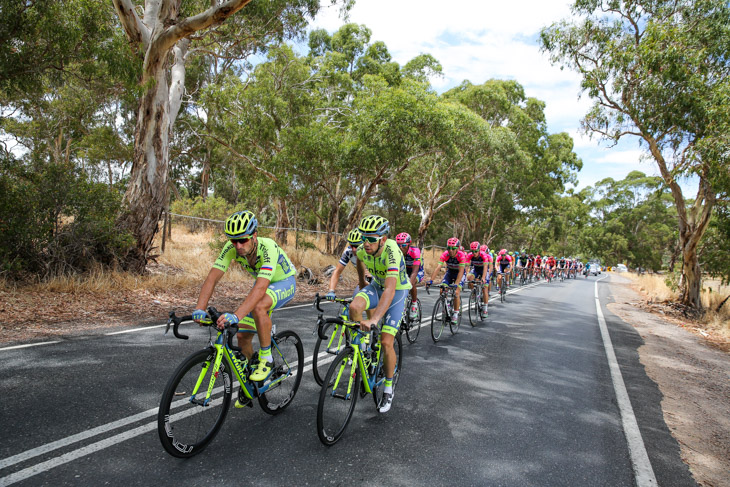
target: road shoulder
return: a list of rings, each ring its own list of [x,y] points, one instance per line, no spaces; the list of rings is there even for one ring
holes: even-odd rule
[[[642,298],[631,286],[631,281],[615,274],[610,277],[609,285],[614,302],[607,305],[607,309],[635,328],[645,342],[638,350],[640,361],[644,365],[647,374],[658,386],[663,396],[661,405],[665,421],[680,446],[682,458],[689,466],[698,484],[717,487],[730,486],[730,354],[711,347],[696,336],[681,327],[644,310],[638,306]]]

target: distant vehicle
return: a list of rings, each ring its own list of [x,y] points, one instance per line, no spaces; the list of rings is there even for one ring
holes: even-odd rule
[[[628,272],[627,266],[623,264],[618,264],[616,267],[616,271],[619,272]]]
[[[590,272],[592,275],[596,275],[601,274],[602,268],[600,261],[596,259],[594,259],[590,261],[589,260]]]

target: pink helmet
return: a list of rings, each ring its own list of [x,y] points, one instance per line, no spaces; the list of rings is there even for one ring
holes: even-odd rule
[[[411,242],[411,237],[408,233],[404,232],[402,232],[396,236],[396,243],[399,245],[403,244],[407,244]]]
[[[470,244],[470,249],[473,251],[478,250],[480,249],[480,245],[479,242],[475,241]]]
[[[499,251],[499,255],[503,255],[507,253],[506,249],[502,249]]]
[[[481,251],[487,252],[488,250],[488,246],[486,244],[482,244],[480,248]]]
[[[453,237],[448,239],[447,244],[448,247],[458,247],[460,246],[460,242],[458,238]]]

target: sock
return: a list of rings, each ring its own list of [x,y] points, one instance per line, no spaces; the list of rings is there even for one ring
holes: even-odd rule
[[[259,360],[262,361],[273,362],[273,360],[271,350],[271,346],[268,346],[270,347],[261,348],[259,354]]]
[[[386,378],[386,379],[384,383],[384,393],[388,393],[392,394],[393,389],[392,386],[392,377],[390,378]]]

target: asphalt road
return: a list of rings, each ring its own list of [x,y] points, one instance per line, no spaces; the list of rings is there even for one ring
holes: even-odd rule
[[[254,409],[231,409],[222,430],[206,450],[189,460],[174,459],[161,448],[156,429],[156,411],[164,385],[181,360],[207,343],[208,331],[189,325],[190,341],[162,335],[164,328],[128,329],[129,333],[70,338],[48,345],[0,350],[0,432],[0,485],[124,485],[167,486],[190,485],[329,485],[622,486],[643,485],[696,486],[662,417],[660,393],[639,362],[637,350],[643,341],[634,330],[604,307],[611,300],[606,275],[584,279],[513,287],[503,305],[493,296],[488,320],[472,329],[465,315],[457,335],[447,332],[437,345],[430,338],[428,318],[437,295],[420,291],[425,324],[415,345],[404,340],[403,368],[391,412],[379,415],[370,396],[360,400],[344,437],[333,447],[322,446],[315,431],[318,389],[308,366],[294,402],[280,416],[268,416],[255,404]],[[630,451],[619,401],[614,387],[594,297],[596,291],[636,424],[638,441],[645,449],[650,476],[635,475],[635,444]],[[315,339],[312,333],[317,313],[309,306],[285,308],[273,316],[279,329],[293,329],[301,336],[309,365]]]

